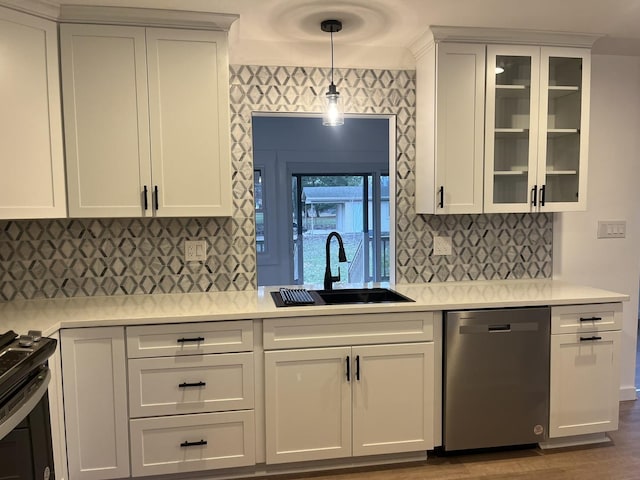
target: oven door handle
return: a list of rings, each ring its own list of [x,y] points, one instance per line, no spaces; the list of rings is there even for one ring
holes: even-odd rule
[[[32,381],[23,388],[37,385],[36,389],[29,394],[28,398],[21,400],[5,419],[0,419],[0,440],[12,431],[23,419],[27,417],[46,393],[51,376],[50,369],[45,366]]]

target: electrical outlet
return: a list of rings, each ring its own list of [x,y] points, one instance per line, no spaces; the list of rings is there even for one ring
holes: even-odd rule
[[[433,238],[433,255],[451,255],[452,253],[451,237],[437,236]]]
[[[199,240],[193,241],[185,240],[185,261],[206,261],[206,240]]]
[[[597,238],[624,238],[626,235],[626,221],[598,221],[598,229]]]

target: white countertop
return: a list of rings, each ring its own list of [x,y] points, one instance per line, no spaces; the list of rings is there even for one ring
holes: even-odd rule
[[[352,314],[361,313],[469,309],[485,308],[618,302],[629,300],[628,295],[546,279],[539,280],[478,281],[390,285],[391,288],[415,300],[410,303],[398,303],[308,306],[276,308],[269,292],[274,289],[260,288],[255,291],[145,295],[28,300],[0,303],[0,332],[12,329],[18,333],[25,333],[29,330],[39,330],[48,335],[62,328],[101,326],[170,323],[205,320],[210,321],[318,315]]]

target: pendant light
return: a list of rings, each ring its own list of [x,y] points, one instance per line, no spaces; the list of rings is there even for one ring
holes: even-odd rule
[[[334,66],[333,39],[333,33],[338,32],[342,30],[342,22],[338,20],[325,20],[320,23],[322,31],[331,33],[331,82],[325,96],[325,108],[323,116],[323,125],[328,126],[336,126],[344,124],[344,113],[342,104],[342,100],[337,90],[333,80]]]

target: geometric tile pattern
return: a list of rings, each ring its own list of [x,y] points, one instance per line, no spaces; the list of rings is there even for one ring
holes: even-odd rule
[[[253,248],[253,243],[243,243],[244,234],[233,242],[234,232],[241,230],[233,218],[121,218],[115,219],[73,219],[0,222],[0,297],[4,300],[85,296],[217,291],[252,288],[255,265],[245,253]],[[206,239],[208,258],[206,262],[184,262],[184,240]]]
[[[232,218],[79,219],[0,221],[0,300],[85,296],[242,290],[256,288],[256,270],[251,119],[253,112],[321,112],[323,96],[329,82],[329,69],[321,68],[235,65],[230,67],[231,138],[233,210]],[[552,214],[462,215],[435,216],[415,214],[415,72],[363,69],[337,69],[333,76],[349,113],[395,115],[397,128],[396,190],[396,280],[403,283],[509,278],[547,278],[551,276]],[[208,262],[184,262],[184,239],[207,239]],[[453,244],[453,256],[432,256],[432,238],[434,234],[451,236]]]
[[[553,219],[552,214],[514,214],[418,216],[403,215],[397,226],[398,245],[396,262],[398,270],[404,271],[404,281],[408,283],[496,279],[549,278],[552,273],[552,232]],[[433,236],[449,236],[452,244],[452,256],[433,256]]]

